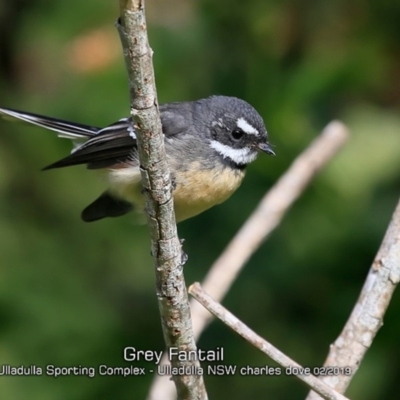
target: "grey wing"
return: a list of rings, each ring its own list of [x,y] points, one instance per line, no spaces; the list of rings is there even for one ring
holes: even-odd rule
[[[44,168],[44,170],[82,164],[87,164],[88,169],[96,169],[109,167],[118,164],[130,161],[137,159],[137,146],[136,137],[130,119],[122,119],[114,124],[102,129],[83,144],[75,149],[70,155]]]
[[[0,108],[0,118],[23,121],[32,124],[57,132],[60,137],[72,139],[86,138],[87,140],[84,144],[77,146],[70,155],[44,168],[44,170],[82,164],[87,164],[88,169],[96,169],[109,167],[123,162],[138,162],[136,135],[130,118],[123,119],[103,129],[43,116],[4,108]],[[159,106],[163,132],[167,138],[188,131],[192,117],[192,103],[172,103]]]
[[[180,103],[171,103],[160,105],[160,115],[162,124],[162,128],[163,132],[166,137],[170,137],[188,132],[189,128],[193,123],[193,102],[182,102]]]
[[[118,164],[126,162],[134,162],[138,163],[137,144],[135,132],[130,118],[126,118],[98,131],[99,132],[82,145],[74,150],[70,155],[59,161],[48,166],[45,169],[57,168],[80,164],[87,164],[88,169],[93,169],[106,168]],[[192,103],[171,103],[160,106],[160,114],[163,132],[166,137],[170,137],[181,134],[188,131],[188,120],[191,121],[192,109]]]
[[[0,108],[0,117],[4,119],[13,121],[17,120],[57,132],[60,137],[68,138],[73,140],[86,139],[84,143],[75,147],[71,154],[64,158],[44,168],[45,169],[57,168],[81,164],[88,164],[88,168],[94,169],[107,167],[134,158],[136,151],[136,137],[131,122],[129,118],[123,119],[103,129],[44,116],[5,108]]]

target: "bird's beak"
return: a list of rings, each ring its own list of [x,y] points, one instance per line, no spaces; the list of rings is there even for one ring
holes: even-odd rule
[[[259,150],[268,154],[268,155],[275,156],[275,152],[272,150],[271,146],[267,143],[259,143],[257,146]]]

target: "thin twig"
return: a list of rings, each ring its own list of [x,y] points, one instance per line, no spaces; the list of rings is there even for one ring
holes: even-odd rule
[[[328,356],[324,364],[325,366],[348,367],[352,373],[347,376],[327,376],[320,379],[339,392],[344,393],[358,369],[363,358],[378,331],[383,324],[383,318],[395,289],[400,280],[400,201],[399,201],[379,250],[372,265],[357,302],[341,334],[331,346]],[[314,392],[310,392],[306,400],[316,400],[321,398]]]
[[[142,179],[146,200],[146,206],[156,272],[157,294],[165,342],[168,348],[175,348],[179,351],[196,351],[196,346],[192,330],[188,297],[183,275],[182,262],[184,257],[178,237],[173,206],[171,181],[165,151],[160,118],[157,103],[157,97],[152,60],[152,51],[149,46],[146,27],[144,0],[120,0],[120,19],[117,24],[122,44],[129,77],[131,105],[131,111],[137,136]],[[174,379],[179,399],[208,399],[202,376],[196,375],[175,375]],[[179,361],[176,356],[170,362],[176,367],[200,367],[198,360]]]
[[[280,222],[289,208],[305,189],[316,173],[326,165],[340,149],[348,137],[347,128],[341,122],[332,121],[310,145],[307,149],[300,154],[285,173],[263,198],[256,209],[241,228],[221,255],[211,267],[203,282],[204,290],[208,293],[217,301],[221,301],[240,272],[246,262],[261,244]],[[147,400],[173,399],[173,388],[169,381],[169,377],[157,375],[154,380]],[[211,314],[198,303],[192,300],[191,307],[194,335],[197,340],[212,318]],[[169,362],[164,355],[161,364],[165,364]]]
[[[199,303],[233,330],[284,368],[284,372],[289,370],[299,372],[301,372],[293,375],[304,382],[320,394],[324,399],[337,400],[344,400],[347,398],[336,392],[331,388],[313,375],[311,368],[305,368],[298,364],[253,331],[219,303],[215,302],[208,294],[204,292],[199,283],[195,283],[189,287],[189,292]]]

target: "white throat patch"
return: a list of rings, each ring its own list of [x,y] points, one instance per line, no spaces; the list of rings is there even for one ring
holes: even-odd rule
[[[257,152],[252,150],[249,148],[235,149],[227,145],[221,143],[215,140],[212,140],[209,145],[225,158],[229,158],[231,160],[235,163],[241,165],[246,164],[246,165],[250,163],[255,160],[257,156]]]
[[[246,134],[249,134],[259,136],[260,134],[258,130],[250,124],[242,117],[239,117],[236,122],[238,127],[238,128],[242,129]]]

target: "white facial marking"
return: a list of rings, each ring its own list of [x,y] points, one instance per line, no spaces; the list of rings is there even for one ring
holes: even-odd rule
[[[215,140],[210,141],[210,146],[223,156],[223,158],[228,158],[237,164],[247,164],[255,160],[257,156],[257,153],[249,148],[235,149],[229,146],[223,144]]]
[[[242,117],[241,117],[237,119],[237,126],[241,129],[247,134],[259,135],[259,131],[250,124]]]

